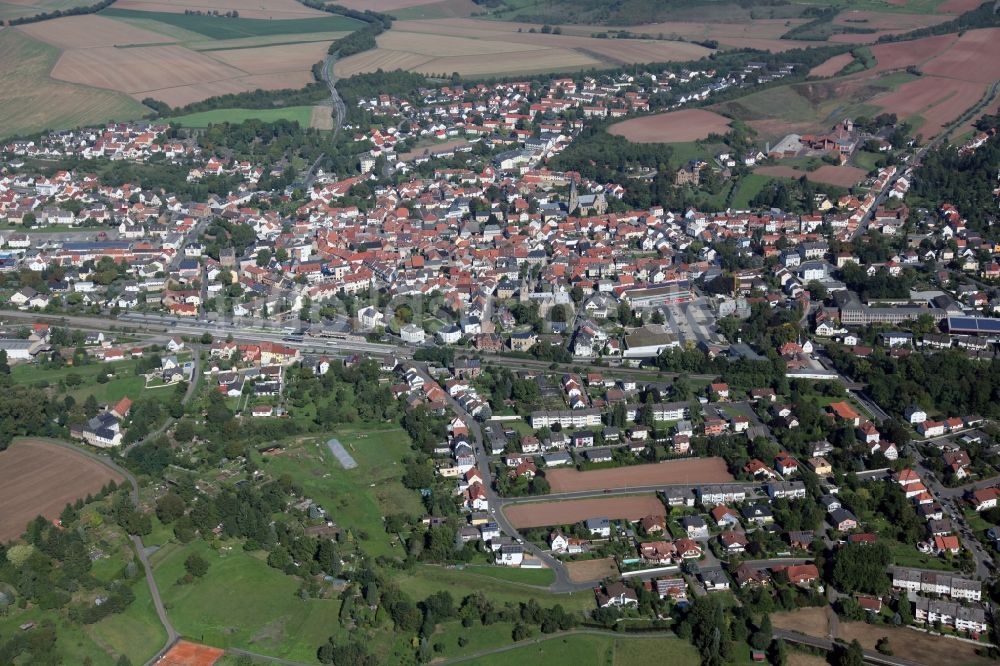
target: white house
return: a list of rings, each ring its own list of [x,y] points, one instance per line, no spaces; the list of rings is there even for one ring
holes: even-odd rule
[[[455,325],[450,325],[440,329],[437,334],[438,337],[443,344],[456,344],[461,340],[462,336],[461,329]]]
[[[905,410],[905,417],[911,425],[916,425],[924,422],[927,420],[927,416],[926,412],[916,405],[912,405]]]
[[[503,545],[496,555],[496,563],[500,565],[518,567],[522,564],[524,556],[523,548],[520,544]]]
[[[369,330],[384,326],[385,318],[383,314],[374,307],[370,306],[361,310],[357,313],[358,319],[362,327]]]
[[[403,342],[411,344],[422,344],[425,339],[425,334],[423,328],[412,323],[402,327],[400,334]]]

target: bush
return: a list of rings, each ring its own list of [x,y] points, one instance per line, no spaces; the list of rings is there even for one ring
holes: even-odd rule
[[[207,560],[206,560],[196,553],[193,553],[185,559],[184,566],[189,575],[196,577],[202,577],[208,572],[209,564]]]

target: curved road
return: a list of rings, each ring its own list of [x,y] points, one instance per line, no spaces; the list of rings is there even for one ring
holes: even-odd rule
[[[165,610],[141,537],[134,535],[129,535],[145,571],[146,580],[159,620],[167,635],[167,640],[164,646],[146,664],[154,664],[180,637],[170,621]],[[128,481],[131,487],[130,495],[134,504],[139,505],[139,487],[136,477],[109,457],[56,439],[39,438],[63,448],[69,449],[101,464],[122,476]]]
[[[182,405],[187,405],[193,396],[198,383],[198,378],[200,371],[200,349],[196,346],[192,346],[194,368],[184,395],[181,401]],[[131,449],[154,439],[165,433],[178,419],[168,416],[167,420],[158,428],[141,439],[133,443],[122,449],[123,454],[128,453]]]

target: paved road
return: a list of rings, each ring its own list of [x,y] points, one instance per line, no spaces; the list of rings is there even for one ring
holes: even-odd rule
[[[563,563],[528,540],[523,538],[518,531],[503,513],[503,500],[495,493],[489,461],[483,445],[483,434],[479,422],[466,411],[456,400],[446,393],[446,399],[456,414],[464,418],[469,426],[477,461],[477,468],[483,477],[483,483],[492,515],[503,533],[516,539],[523,547],[525,552],[537,558],[553,571],[556,579],[549,589],[554,593],[567,593],[592,588],[592,583],[581,584],[572,581]],[[415,365],[423,376],[425,382],[431,381],[425,365],[417,363]]]
[[[830,651],[834,650],[834,641],[827,638],[819,638],[798,632],[775,628],[773,634],[775,638],[780,638],[786,641]],[[868,663],[880,664],[886,666],[924,666],[919,663],[892,656],[887,656],[871,650],[864,650],[864,660]]]
[[[333,66],[336,60],[336,55],[327,55],[324,60],[322,71],[322,77],[330,92],[333,106],[334,116],[334,139],[336,137],[343,125],[346,115],[346,107],[335,86],[336,82],[336,78],[333,73]]]
[[[193,356],[193,364],[192,374],[181,402],[183,405],[187,405],[192,398],[196,389],[200,375],[200,347],[192,346]],[[167,420],[159,427],[145,437],[122,449],[123,455],[135,447],[150,441],[164,434],[178,419],[168,416]]]

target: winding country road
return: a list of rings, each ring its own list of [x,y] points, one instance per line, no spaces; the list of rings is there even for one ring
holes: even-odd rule
[[[156,663],[162,655],[174,645],[180,636],[173,626],[165,610],[158,587],[153,576],[152,567],[148,559],[141,537],[134,535],[129,536],[136,550],[137,555],[144,568],[146,581],[149,588],[156,612],[167,636],[166,643],[156,654],[146,662],[147,666]],[[128,481],[131,487],[130,494],[135,505],[139,504],[139,487],[136,477],[109,457],[59,440],[46,438],[45,441],[64,448],[69,449],[101,464],[122,476]]]
[[[336,79],[333,73],[333,66],[337,59],[335,55],[327,55],[324,60],[321,72],[323,81],[327,86],[329,90],[333,107],[334,114],[334,126],[333,131],[335,139],[341,128],[346,118],[346,107],[335,86]]]

